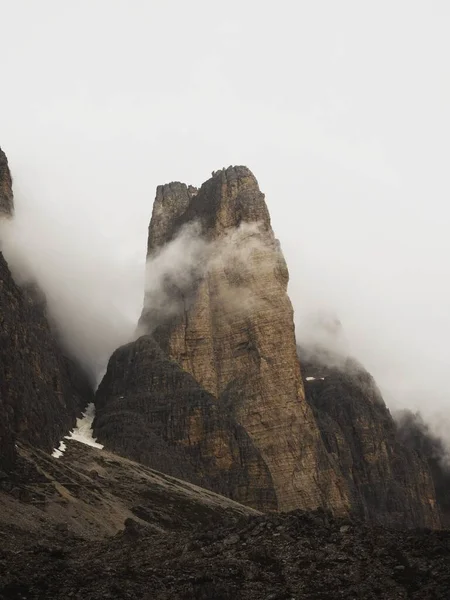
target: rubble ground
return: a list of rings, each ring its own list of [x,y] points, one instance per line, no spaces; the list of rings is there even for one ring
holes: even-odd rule
[[[160,600],[335,600],[339,598],[442,600],[450,598],[450,532],[425,530],[400,531],[366,525],[362,522],[334,518],[323,510],[307,513],[299,511],[283,514],[243,516],[232,525],[201,525],[193,530],[166,531],[150,530],[129,518],[123,531],[110,538],[98,541],[85,541],[63,531],[48,532],[45,536],[24,542],[19,535],[16,545],[0,551],[0,599],[43,598],[86,600],[113,598]],[[14,538],[13,530],[2,533]]]

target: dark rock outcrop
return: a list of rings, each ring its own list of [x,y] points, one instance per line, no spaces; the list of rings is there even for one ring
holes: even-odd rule
[[[276,500],[269,472],[259,453],[243,428],[237,424],[232,407],[221,404],[176,363],[165,355],[151,336],[143,336],[139,339],[117,350],[110,360],[107,372],[97,392],[96,403],[95,435],[111,450],[169,474],[203,486],[254,507],[276,509]]]
[[[45,300],[35,284],[21,288],[16,284],[4,258],[0,252],[0,469],[7,470],[13,468],[15,456],[15,438],[20,439],[50,452],[59,439],[73,427],[77,416],[92,397],[92,388],[84,375],[73,361],[64,356],[47,319]],[[11,178],[4,154],[0,152],[0,209],[3,213],[3,218],[10,218],[13,212]]]
[[[344,515],[349,509],[348,490],[337,465],[326,450],[312,411],[305,399],[296,350],[292,307],[287,293],[288,271],[278,243],[273,234],[264,198],[252,173],[246,167],[231,167],[215,173],[197,192],[180,183],[158,187],[149,230],[149,260],[156,258],[163,248],[194,224],[197,230],[188,231],[189,248],[198,243],[199,249],[181,275],[169,269],[159,293],[165,302],[151,288],[147,293],[140,326],[151,331],[168,358],[175,361],[184,372],[190,374],[211,407],[216,404],[214,419],[210,409],[197,407],[189,420],[179,412],[181,407],[192,402],[175,391],[180,408],[171,408],[170,421],[180,440],[190,447],[193,421],[197,452],[193,467],[210,482],[215,481],[213,489],[224,491],[219,479],[230,478],[224,471],[240,469],[237,480],[248,481],[248,486],[238,486],[236,499],[242,502],[261,497],[259,490],[270,488],[269,498],[275,495],[277,509],[328,507]],[[125,351],[113,355],[97,404],[99,410],[95,433],[100,441],[110,447],[112,436],[102,432],[117,415],[114,372],[129,383],[133,376],[137,383],[122,404],[124,413],[129,405],[140,405],[142,413],[156,410],[145,405],[159,407],[159,385],[122,361],[125,371],[116,364]],[[227,431],[231,432],[240,449],[231,451],[232,456],[245,455],[245,460],[232,461],[227,450],[220,478],[216,478],[216,466],[211,467],[209,448],[231,447]],[[150,456],[155,439],[130,432],[128,455],[137,457],[130,447],[138,442],[142,456]],[[165,380],[164,396],[168,398],[174,393],[171,381]],[[252,505],[268,509],[274,507],[271,501]],[[153,364],[148,360],[141,368],[151,370]]]
[[[427,464],[415,451],[408,448],[403,444],[396,425],[373,379],[367,371],[354,360],[336,357],[334,366],[327,366],[319,357],[332,361],[332,357],[323,352],[312,355],[299,349],[299,353],[307,400],[314,410],[327,450],[339,464],[351,494],[352,510],[355,514],[372,522],[393,526],[439,528],[440,520],[433,481]]]
[[[424,421],[420,414],[405,410],[396,416],[398,422],[399,436],[403,443],[417,453],[420,457],[427,462],[433,479],[436,493],[436,498],[440,512],[442,526],[447,529],[450,529],[450,461],[448,449],[440,438],[433,434],[428,425]]]
[[[21,289],[15,284],[4,258],[0,253],[0,421],[6,429],[6,433],[2,438],[0,454],[6,466],[10,465],[14,452],[12,442],[13,436],[50,452],[62,437],[74,426],[76,418],[92,396],[92,389],[75,363],[63,355],[48,324],[45,312],[45,304],[33,297],[30,291]]]

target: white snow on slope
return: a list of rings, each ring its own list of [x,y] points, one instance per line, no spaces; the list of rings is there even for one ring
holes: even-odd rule
[[[61,441],[58,448],[53,450],[52,456],[56,458],[57,458],[61,457],[64,452],[66,448],[66,443],[65,445],[64,441]]]
[[[76,427],[63,439],[72,439],[90,446],[101,449],[104,448],[102,444],[97,443],[93,436],[92,426],[95,415],[95,407],[94,403],[90,403],[85,410],[81,419],[77,419]],[[62,440],[58,448],[53,451],[52,456],[58,458],[62,456],[66,448],[66,443]]]
[[[310,376],[308,377],[306,377],[306,381],[311,381],[316,380],[318,379],[323,380],[326,378],[322,377],[316,377],[318,378]]]

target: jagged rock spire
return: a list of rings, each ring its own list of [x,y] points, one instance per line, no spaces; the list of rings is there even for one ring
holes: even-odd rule
[[[279,510],[328,506],[339,512],[346,512],[348,503],[345,485],[341,484],[339,470],[328,458],[313,414],[305,399],[296,350],[292,305],[287,294],[288,272],[285,261],[271,227],[268,209],[255,177],[247,167],[237,166],[218,171],[194,194],[190,194],[186,185],[176,183],[158,188],[150,226],[148,247],[150,254],[175,238],[182,227],[195,222],[200,226],[199,236],[207,241],[208,249],[203,272],[196,279],[188,294],[182,289],[183,309],[154,331],[154,335],[166,353],[188,372],[219,402],[229,406],[237,422],[247,433],[268,467],[277,497]],[[145,303],[143,321],[152,307],[151,292]]]

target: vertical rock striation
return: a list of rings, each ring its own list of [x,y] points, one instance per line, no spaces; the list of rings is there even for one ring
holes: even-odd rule
[[[349,508],[348,492],[338,467],[326,451],[312,411],[306,401],[296,351],[292,306],[287,295],[288,271],[278,243],[273,234],[265,200],[252,173],[245,167],[231,167],[218,172],[197,191],[177,182],[158,188],[149,230],[149,262],[168,244],[194,223],[202,239],[201,253],[188,268],[184,278],[167,276],[164,285],[167,298],[177,298],[177,311],[168,311],[166,303],[157,301],[153,289],[146,296],[140,326],[152,332],[164,352],[198,383],[208,394],[218,413],[226,410],[236,428],[245,433],[253,449],[262,460],[268,472],[279,510],[324,506],[344,514]],[[154,402],[153,389],[150,385],[146,390],[148,404]],[[202,429],[205,424],[199,419],[197,429],[202,440],[206,435]],[[217,427],[223,433],[231,426],[223,420]],[[248,479],[248,465],[242,463],[242,469]],[[101,430],[96,429],[99,439],[106,442]],[[103,396],[107,397],[112,389],[103,388]],[[181,434],[189,440],[188,430],[184,428]],[[249,498],[237,496],[244,503]],[[107,410],[107,402],[103,402],[103,410]]]
[[[220,405],[193,377],[165,355],[151,336],[143,336],[136,341],[120,348],[111,357],[106,374],[97,391],[96,404],[95,434],[111,450],[169,474],[213,490],[234,499],[239,499],[249,505],[275,509],[277,505],[269,472],[264,462],[243,428],[239,426],[227,406]]]
[[[173,214],[174,198],[162,192],[157,196],[149,237],[150,254],[172,239],[184,224],[198,221],[205,237],[211,244],[209,263],[202,278],[196,285],[181,317],[155,330],[155,335],[164,350],[220,402],[232,406],[238,423],[243,427],[264,459],[272,478],[280,510],[326,506],[338,510],[345,510],[347,503],[346,491],[335,468],[327,456],[312,411],[306,402],[297,358],[292,307],[287,293],[288,269],[272,230],[265,200],[252,173],[244,166],[218,171],[187,204],[178,203],[179,213],[171,220],[161,220],[160,215]]]

